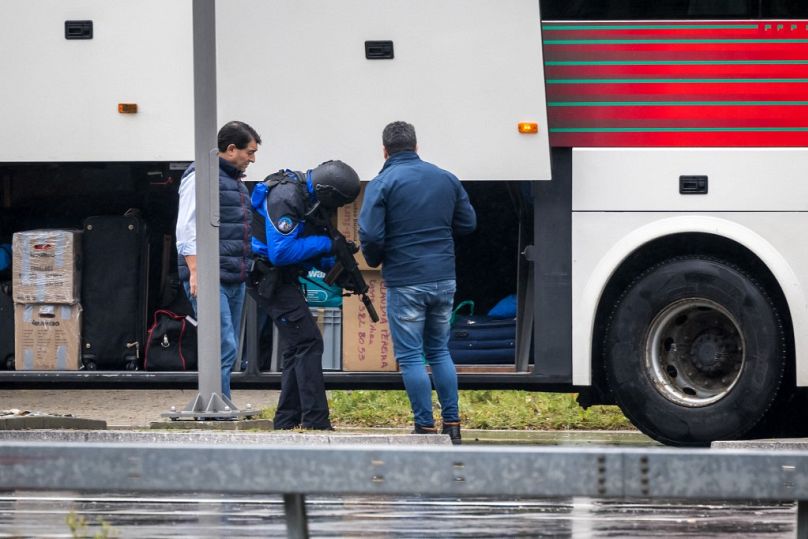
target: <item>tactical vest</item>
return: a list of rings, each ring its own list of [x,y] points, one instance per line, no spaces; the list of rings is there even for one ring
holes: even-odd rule
[[[280,170],[270,175],[262,182],[266,187],[266,197],[269,197],[271,189],[281,184],[291,183],[295,183],[300,193],[304,200],[308,200],[308,192],[306,186],[306,182],[305,175],[299,171]],[[253,216],[253,236],[264,245],[267,245],[266,230],[266,219],[254,208],[252,208]]]

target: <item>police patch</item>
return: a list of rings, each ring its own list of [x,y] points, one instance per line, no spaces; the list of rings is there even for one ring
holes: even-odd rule
[[[292,231],[294,227],[294,222],[291,217],[287,216],[282,216],[278,221],[277,225],[278,229],[281,233],[286,234]]]

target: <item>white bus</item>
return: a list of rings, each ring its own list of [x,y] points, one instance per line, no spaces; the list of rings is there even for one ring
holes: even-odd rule
[[[309,168],[329,157],[343,159],[369,181],[381,166],[380,131],[387,122],[404,118],[416,125],[422,157],[454,171],[463,180],[481,219],[474,238],[458,240],[458,301],[472,298],[483,312],[509,292],[518,292],[517,336],[512,359],[498,364],[459,367],[461,387],[577,392],[582,405],[617,403],[638,429],[669,444],[700,445],[712,440],[785,433],[783,427],[798,428],[804,387],[808,384],[808,306],[805,289],[808,255],[800,241],[808,195],[803,177],[808,167],[808,6],[790,0],[667,0],[650,3],[627,0],[349,0],[325,3],[312,0],[230,1],[217,3],[218,118],[247,120],[265,140],[248,179],[254,181],[281,167]],[[0,97],[0,244],[16,231],[45,227],[75,227],[85,216],[140,208],[152,229],[149,313],[162,305],[171,291],[172,239],[178,174],[193,157],[192,1],[0,0],[0,15],[8,24],[2,38]],[[194,373],[0,371],[0,384],[7,387],[192,387]],[[402,387],[397,372],[326,372],[328,387]],[[233,387],[279,386],[278,372],[235,374]],[[534,134],[517,130],[521,122],[539,127]]]

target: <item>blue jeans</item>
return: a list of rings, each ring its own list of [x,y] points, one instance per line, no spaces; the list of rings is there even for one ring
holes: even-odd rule
[[[239,344],[240,325],[246,290],[246,283],[220,283],[220,290],[221,349],[221,375],[222,395],[231,399],[230,382],[231,373],[235,365]],[[185,280],[184,287],[187,295],[191,302],[195,313],[198,318],[197,298],[191,296],[189,283]]]
[[[456,284],[453,279],[387,289],[387,310],[395,356],[401,370],[404,383],[413,411],[416,425],[434,427],[432,404],[432,388],[424,361],[424,357],[431,368],[435,387],[441,407],[441,414],[444,422],[459,422],[457,374],[448,347],[452,309]]]

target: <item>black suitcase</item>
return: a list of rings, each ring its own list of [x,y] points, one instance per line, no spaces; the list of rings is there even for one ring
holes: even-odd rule
[[[83,254],[82,283],[82,363],[87,370],[135,370],[141,367],[142,356],[145,348],[149,252],[148,231],[145,223],[134,211],[122,216],[92,216],[84,220],[82,244]]]
[[[14,311],[14,307],[11,290],[11,281],[6,282],[0,282],[0,370],[14,370],[15,338]]]

